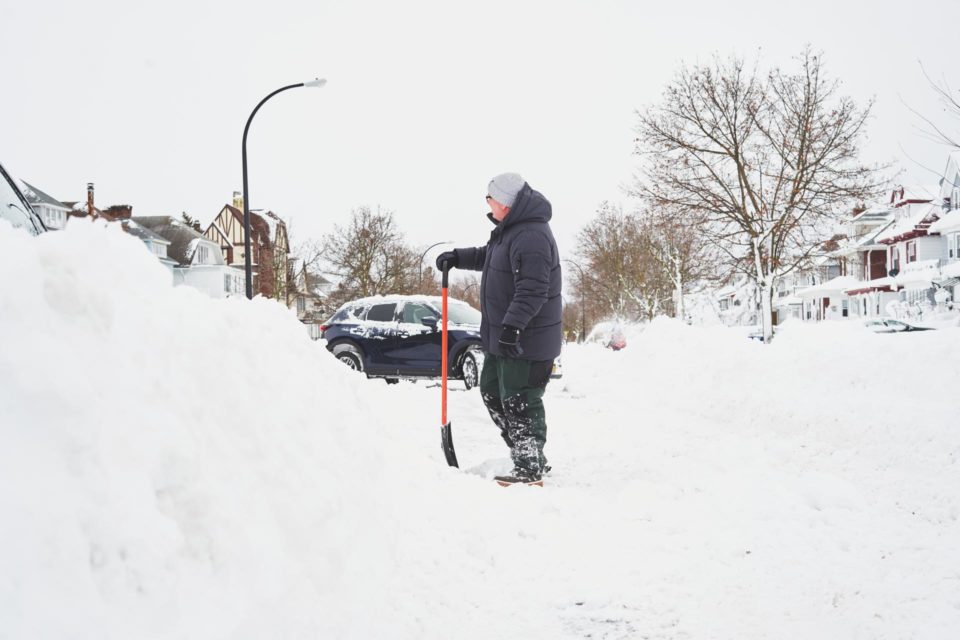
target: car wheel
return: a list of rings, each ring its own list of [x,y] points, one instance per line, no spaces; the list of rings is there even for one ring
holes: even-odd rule
[[[464,383],[467,390],[471,389],[479,384],[479,368],[478,359],[475,351],[471,350],[465,354],[462,364],[462,374]]]
[[[333,352],[336,358],[352,369],[358,371],[363,371],[363,359],[358,349],[352,345],[348,344],[340,344],[333,347]]]

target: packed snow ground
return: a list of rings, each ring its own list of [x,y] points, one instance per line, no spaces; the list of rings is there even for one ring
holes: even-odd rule
[[[446,467],[440,448],[439,388],[431,383],[388,385],[350,372],[310,339],[289,311],[269,301],[212,300],[186,287],[170,288],[165,270],[130,235],[78,222],[64,231],[31,238],[0,223],[0,439],[0,638],[705,638],[955,638],[960,625],[960,433],[956,390],[960,387],[960,328],[912,334],[871,334],[857,323],[787,326],[769,347],[745,338],[743,331],[689,327],[663,319],[629,335],[625,351],[569,346],[564,353],[564,377],[547,388],[548,456],[554,469],[545,488],[497,487],[489,478],[509,466],[506,451],[475,392],[454,383],[449,411],[462,471]]]

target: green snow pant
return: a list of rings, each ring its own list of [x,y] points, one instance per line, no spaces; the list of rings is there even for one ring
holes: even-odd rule
[[[552,370],[553,361],[534,361],[486,354],[480,378],[480,390],[482,399],[491,417],[500,430],[502,438],[510,449],[515,470],[533,475],[541,475],[547,460],[542,452],[546,441],[547,426],[545,419],[545,411],[542,399]]]

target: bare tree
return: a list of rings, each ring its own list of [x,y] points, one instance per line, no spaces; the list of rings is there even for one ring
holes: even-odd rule
[[[361,207],[352,211],[350,223],[345,227],[335,226],[333,232],[326,235],[313,255],[320,264],[324,273],[333,277],[339,282],[332,296],[332,302],[341,303],[354,298],[380,294],[403,294],[415,292],[418,287],[418,255],[404,243],[402,234],[396,226],[392,212],[373,211],[368,207]]]
[[[682,67],[665,92],[661,103],[639,114],[637,153],[645,158],[635,191],[653,207],[668,205],[704,215],[704,229],[731,269],[742,269],[756,283],[761,294],[763,333],[768,342],[772,334],[772,293],[778,279],[805,264],[823,239],[831,235],[842,214],[854,203],[870,199],[880,191],[877,168],[861,164],[857,157],[872,103],[862,110],[849,98],[838,95],[838,82],[825,78],[820,58],[807,49],[799,57],[799,71],[789,72],[774,67],[764,78],[756,69],[748,70],[741,59],[715,60],[711,65]]]
[[[583,261],[575,263],[583,270],[583,277],[574,280],[575,295],[589,301],[595,316],[611,315],[620,318],[635,320],[650,319],[662,312],[669,312],[672,305],[669,286],[653,256],[652,241],[641,219],[634,215],[624,213],[621,207],[603,203],[596,217],[581,230],[578,236],[577,252]]]
[[[685,317],[684,296],[688,288],[697,284],[717,281],[719,258],[714,245],[704,231],[705,219],[703,213],[695,210],[685,210],[667,206],[648,208],[642,212],[644,232],[649,238],[652,255],[663,275],[673,287],[673,316],[681,320]]]
[[[960,100],[956,94],[956,90],[952,89],[945,79],[937,82],[928,75],[926,70],[921,64],[921,70],[947,114],[956,122],[960,122]],[[923,120],[930,129],[924,132],[929,139],[943,143],[955,149],[960,149],[960,132],[951,130],[943,123],[939,123],[908,106],[911,111]]]
[[[475,273],[470,273],[460,278],[455,282],[451,282],[449,288],[449,295],[454,298],[464,301],[476,309],[480,309],[480,276]],[[425,285],[426,283],[426,270],[425,272]],[[438,294],[440,289],[437,289]]]

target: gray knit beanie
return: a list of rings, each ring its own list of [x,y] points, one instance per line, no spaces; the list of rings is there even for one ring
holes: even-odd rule
[[[525,184],[524,180],[518,173],[504,173],[494,177],[490,182],[488,186],[488,195],[501,204],[507,207],[513,207],[517,196]]]

